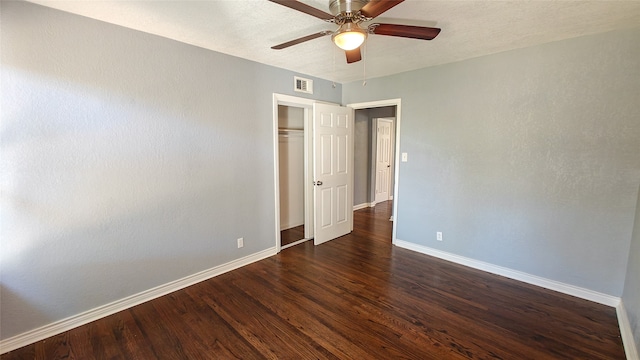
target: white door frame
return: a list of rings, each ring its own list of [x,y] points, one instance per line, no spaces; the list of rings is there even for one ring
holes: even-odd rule
[[[279,165],[278,110],[278,105],[302,108],[304,109],[304,147],[305,151],[304,162],[304,183],[305,203],[304,207],[305,211],[305,240],[313,238],[314,212],[314,187],[312,186],[313,178],[313,140],[311,132],[313,119],[312,109],[314,103],[323,103],[335,105],[340,105],[338,104],[303,98],[288,95],[273,93],[273,138],[274,170],[275,206],[274,210],[275,218],[275,242],[276,252],[281,252],[280,217]]]
[[[275,197],[275,206],[274,210],[275,218],[275,240],[276,252],[280,252],[281,248],[280,215],[280,193],[279,186],[280,182],[279,175],[279,148],[278,105],[300,108],[304,108],[304,147],[305,151],[304,162],[304,179],[305,239],[309,239],[313,237],[313,187],[309,185],[313,175],[312,171],[309,167],[312,163],[309,159],[311,153],[308,146],[312,143],[310,137],[310,127],[311,111],[314,101],[309,99],[274,93],[273,96],[273,132],[274,154],[274,175]]]
[[[397,209],[399,198],[398,194],[399,182],[400,131],[401,123],[401,98],[392,99],[368,102],[348,104],[346,106],[354,109],[354,110],[374,108],[393,106],[396,106],[396,121],[394,135],[395,148],[394,161],[394,179],[393,202],[392,219],[393,217],[392,244],[396,245],[397,233],[397,223],[398,219],[397,214]]]

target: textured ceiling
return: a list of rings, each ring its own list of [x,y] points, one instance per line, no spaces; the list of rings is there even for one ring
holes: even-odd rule
[[[49,1],[37,0],[31,2],[153,34],[239,57],[342,83],[363,79],[366,61],[366,78],[373,78],[421,68],[584,35],[640,26],[640,0],[628,1],[446,1],[407,0],[378,17],[373,22],[396,23],[443,28],[441,34],[433,41],[425,41],[376,35],[370,35],[366,46],[365,61],[347,65],[343,54],[327,36],[282,50],[271,50],[270,46],[324,30],[334,30],[336,26],[313,17],[264,0],[161,1],[157,0],[134,1],[118,0]],[[303,0],[303,2],[328,12],[328,0]]]

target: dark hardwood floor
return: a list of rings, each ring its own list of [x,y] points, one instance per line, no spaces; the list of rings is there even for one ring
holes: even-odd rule
[[[296,227],[284,230],[281,231],[281,246],[285,246],[291,244],[304,238],[304,224]]]
[[[390,202],[355,212],[354,233],[316,247],[310,241],[284,250],[280,254],[34,344],[3,355],[0,359],[157,359],[530,359],[625,359],[614,309],[498,276],[471,269],[390,245]]]

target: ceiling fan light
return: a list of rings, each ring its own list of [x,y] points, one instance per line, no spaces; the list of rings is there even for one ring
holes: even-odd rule
[[[337,46],[344,50],[352,50],[357,48],[363,43],[367,36],[366,31],[362,29],[356,24],[350,22],[346,22],[345,24],[341,25],[339,29],[336,31],[332,37],[332,39]]]

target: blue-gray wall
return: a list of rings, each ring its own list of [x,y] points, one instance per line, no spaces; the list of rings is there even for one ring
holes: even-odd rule
[[[0,178],[2,190],[0,235],[1,335],[3,339],[183,277],[275,246],[273,130],[272,92],[293,95],[293,73],[113,25],[27,3],[1,1],[1,78]],[[315,98],[336,103],[341,101],[341,86],[333,89],[329,81],[314,79]],[[244,248],[236,249],[236,238],[244,236]]]
[[[622,299],[625,309],[626,309],[637,350],[640,351],[640,194],[638,195],[634,229],[629,254],[628,265]]]
[[[370,177],[371,179],[371,121],[368,115],[368,109],[356,110],[354,116],[354,200],[353,204],[355,206],[371,202],[370,198],[371,184]]]
[[[640,36],[640,28],[583,37],[370,80],[364,88],[359,81],[343,85],[343,104],[397,98],[402,98],[400,151],[408,153],[408,162],[400,164],[397,234],[398,239],[618,297],[622,295],[640,178]],[[436,242],[436,231],[443,231],[444,242]]]

